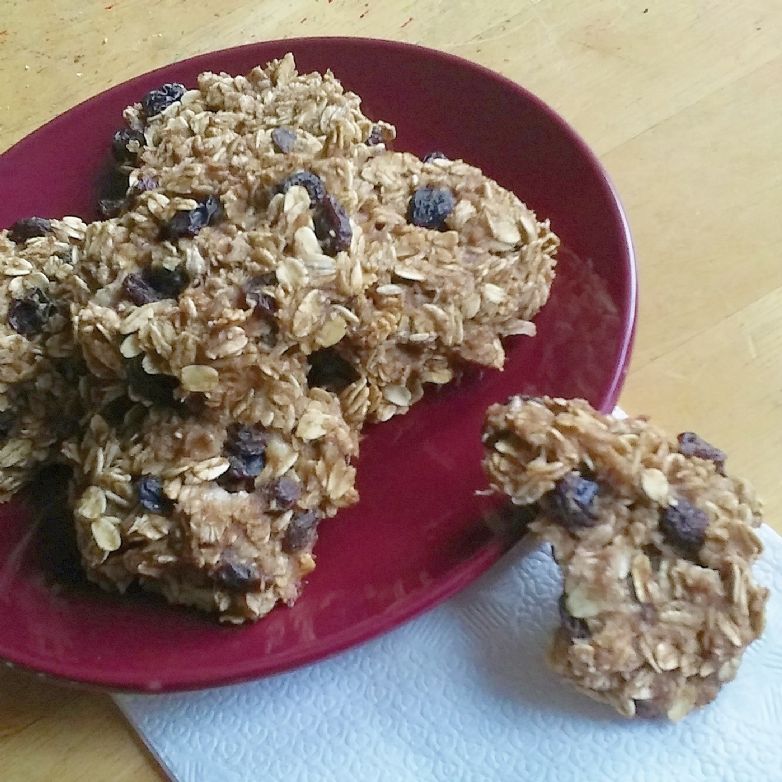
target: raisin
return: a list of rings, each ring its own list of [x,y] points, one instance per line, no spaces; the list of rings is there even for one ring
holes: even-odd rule
[[[260,474],[265,464],[266,435],[259,427],[234,424],[228,430],[224,449],[229,461],[229,468],[225,474],[226,478],[232,480],[247,480],[255,477]]]
[[[306,189],[310,197],[310,202],[313,207],[323,200],[326,194],[325,187],[320,177],[313,173],[308,171],[297,171],[286,178],[277,188],[277,192],[286,193],[292,186],[301,186]]]
[[[323,199],[319,204],[314,219],[314,228],[324,253],[334,257],[339,251],[349,250],[352,238],[352,229],[348,215],[337,199],[330,195],[325,195]]]
[[[679,452],[685,456],[690,457],[696,457],[712,461],[721,473],[724,469],[724,464],[727,458],[725,452],[709,443],[692,432],[683,432],[678,435]]]
[[[132,165],[136,163],[141,149],[145,143],[145,138],[143,132],[129,128],[123,128],[114,133],[112,141],[112,153],[115,160],[122,165]]]
[[[545,512],[564,527],[571,529],[593,526],[597,520],[594,504],[595,499],[598,494],[598,484],[583,477],[578,472],[571,472],[558,481],[554,488],[541,499],[541,506]]]
[[[318,515],[313,511],[308,511],[295,515],[291,520],[283,538],[283,550],[287,553],[294,553],[306,549],[311,549],[317,539],[317,525],[320,519]]]
[[[300,497],[301,493],[301,486],[295,481],[286,477],[281,477],[270,483],[267,489],[269,500],[274,509],[286,510],[293,506]]]
[[[220,200],[215,195],[211,195],[199,203],[196,209],[177,211],[161,231],[161,238],[173,241],[185,237],[194,237],[206,226],[214,224],[220,217],[222,210]]]
[[[155,190],[158,186],[157,180],[153,177],[144,175],[138,178],[136,182],[128,189],[128,198],[133,199],[145,192]]]
[[[54,311],[53,305],[44,292],[35,287],[24,299],[15,299],[9,304],[7,317],[9,325],[17,332],[27,337],[33,336],[40,333]]]
[[[231,481],[248,481],[255,478],[263,469],[265,462],[264,455],[246,457],[233,453],[228,452],[229,468],[224,474],[225,479]]]
[[[297,137],[296,132],[287,127],[279,127],[272,130],[271,136],[273,144],[280,153],[289,154],[294,148]]]
[[[6,440],[11,434],[15,426],[15,414],[10,410],[0,411],[0,442]]]
[[[98,211],[101,217],[106,218],[110,218],[115,217],[121,214],[134,204],[139,195],[150,190],[154,190],[158,187],[158,183],[154,178],[146,176],[142,176],[133,185],[128,187],[124,196],[115,198],[113,197],[107,197],[99,200],[98,205]]]
[[[141,274],[133,273],[127,275],[122,284],[122,290],[131,301],[139,307],[147,303],[164,299],[176,299],[189,283],[189,276],[181,266],[171,270],[161,266],[144,270]]]
[[[164,494],[162,482],[158,476],[147,474],[143,474],[136,482],[136,488],[138,500],[142,507],[151,512],[160,515],[169,515],[173,509],[173,501]]]
[[[31,238],[43,236],[51,232],[52,228],[51,223],[47,218],[31,217],[16,221],[8,230],[8,237],[15,243],[20,244]]]
[[[123,281],[122,286],[123,293],[136,305],[140,306],[160,299],[160,297],[144,279],[140,274],[132,273],[127,275]]]
[[[659,524],[661,531],[668,542],[679,549],[688,556],[695,556],[703,544],[709,523],[709,517],[704,511],[684,499],[679,498],[677,504],[669,506],[662,512]]]
[[[181,99],[185,92],[185,87],[180,83],[167,83],[156,89],[151,90],[142,98],[141,102],[144,113],[148,119],[160,113],[173,103]]]
[[[443,152],[439,151],[431,151],[425,155],[422,159],[424,163],[428,163],[434,160],[441,159],[448,160],[448,158]]]
[[[208,195],[201,203],[202,206],[206,214],[208,224],[212,224],[218,220],[222,215],[222,204],[218,196],[213,195]]]
[[[567,609],[565,595],[561,595],[558,602],[561,626],[571,640],[583,639],[587,639],[592,636],[587,623],[584,619],[574,617]]]
[[[163,406],[173,406],[176,402],[174,393],[179,384],[177,378],[164,374],[150,374],[145,371],[142,364],[143,358],[139,356],[127,362],[126,372],[129,390],[136,396],[149,402]]]
[[[163,266],[156,266],[146,270],[144,274],[145,279],[152,288],[160,294],[161,298],[172,299],[176,299],[189,284],[189,275],[182,266],[178,266],[173,269],[169,269]]]
[[[119,216],[124,211],[127,206],[127,202],[124,198],[120,199],[115,199],[106,198],[98,200],[98,213],[101,218],[106,219],[110,219]]]
[[[421,227],[437,230],[443,230],[446,219],[454,209],[455,203],[452,192],[448,189],[425,187],[415,191],[410,201],[408,211],[408,220],[411,224]]]
[[[358,379],[359,375],[352,365],[341,356],[332,348],[326,348],[313,352],[309,357],[310,366],[307,377],[309,386],[324,388],[333,392],[338,393]]]
[[[242,290],[246,306],[252,308],[255,315],[266,317],[273,316],[276,312],[278,307],[276,299],[270,294],[263,291],[263,288],[273,284],[269,280],[269,276],[250,278],[243,286]],[[276,276],[272,274],[271,276],[276,283]]]
[[[243,591],[261,585],[263,580],[257,567],[251,564],[239,562],[232,559],[224,559],[213,572],[213,580],[220,586],[232,591]]]
[[[372,145],[370,146],[378,145],[384,143],[384,139],[382,129],[380,125],[374,124],[366,141],[367,145]]]

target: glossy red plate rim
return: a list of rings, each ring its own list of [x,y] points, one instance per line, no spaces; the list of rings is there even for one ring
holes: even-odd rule
[[[57,658],[35,661],[6,656],[2,659],[6,665],[33,672],[45,678],[120,692],[173,692],[233,684],[290,670],[328,657],[381,635],[442,602],[467,586],[499,560],[508,548],[508,543],[496,537],[477,553],[453,569],[441,579],[393,608],[349,627],[344,632],[313,641],[311,645],[298,653],[281,652],[261,659],[251,658],[223,673],[211,669],[189,670],[178,676],[168,674],[165,681],[155,681],[149,676],[133,679],[77,670]],[[610,196],[618,233],[626,250],[627,298],[627,316],[623,322],[620,346],[611,377],[598,404],[603,411],[610,411],[616,403],[628,369],[635,333],[637,314],[637,268],[632,240],[626,216],[615,187],[599,160],[586,143],[566,121],[542,100],[515,82],[479,64],[442,51],[398,41],[360,37],[327,36],[281,39],[257,42],[198,55],[145,73],[121,83],[125,87],[157,75],[164,76],[172,66],[184,63],[197,66],[198,71],[208,70],[215,56],[231,52],[249,51],[259,46],[316,46],[320,43],[353,45],[360,43],[374,47],[380,52],[386,49],[404,49],[472,71],[483,79],[492,81],[519,94],[555,125],[588,163],[594,175],[602,180]],[[102,100],[104,95],[121,85],[116,85],[66,110],[41,127],[63,121],[66,114]],[[3,153],[21,149],[28,140],[29,134]]]

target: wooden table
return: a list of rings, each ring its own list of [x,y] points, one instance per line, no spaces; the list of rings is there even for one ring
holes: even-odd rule
[[[472,0],[390,0],[370,2],[350,0],[3,0],[0,24],[0,149],[4,149],[44,122],[83,99],[139,73],[202,52],[258,40],[297,36],[350,34],[400,39],[440,48],[480,62],[524,84],[564,115],[592,145],[611,173],[627,207],[640,261],[640,323],[632,368],[621,402],[629,411],[649,413],[673,431],[692,428],[729,451],[732,469],[751,477],[766,500],[769,522],[782,531],[782,483],[778,478],[782,437],[782,282],[782,5],[766,0],[679,0],[670,3],[657,0],[486,0],[481,7]],[[160,773],[106,697],[55,687],[4,671],[0,675],[0,780],[37,780],[160,780]]]

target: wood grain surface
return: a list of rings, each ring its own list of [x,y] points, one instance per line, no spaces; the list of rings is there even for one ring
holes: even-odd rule
[[[732,469],[752,479],[766,501],[769,522],[782,531],[782,483],[777,478],[782,447],[782,153],[782,4],[765,0],[676,0],[483,0],[252,0],[0,0],[0,151],[82,99],[133,76],[191,55],[258,40],[309,35],[364,35],[421,43],[473,59],[524,84],[564,115],[595,149],[613,177],[627,209],[640,261],[640,319],[634,359],[621,402],[628,411],[648,413],[670,430],[694,429],[729,452]],[[106,696],[57,687],[25,675],[0,671],[0,779],[6,781],[159,780],[163,777]]]

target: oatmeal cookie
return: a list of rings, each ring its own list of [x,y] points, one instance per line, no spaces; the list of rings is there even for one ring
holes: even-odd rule
[[[164,595],[168,601],[218,613],[222,621],[237,622],[259,619],[279,602],[294,603],[304,577],[316,566],[312,554],[319,520],[356,501],[354,466],[350,463],[357,451],[357,436],[345,423],[337,400],[325,391],[305,389],[302,366],[297,377],[288,370],[268,387],[266,413],[250,405],[242,415],[230,419],[207,409],[196,413],[183,406],[143,406],[119,398],[92,417],[80,442],[67,445],[64,452],[75,468],[71,494],[78,543],[87,576],[106,589],[124,591],[133,583]]]
[[[447,384],[469,362],[501,369],[506,359],[501,339],[514,334],[534,335],[532,319],[547,301],[554,275],[555,255],[559,242],[546,221],[542,221],[516,197],[469,164],[440,157],[423,162],[411,154],[365,148],[353,154],[360,161],[354,186],[357,198],[357,217],[372,266],[363,270],[368,279],[364,294],[351,305],[358,322],[348,329],[347,338],[334,345],[334,352],[351,365],[365,387],[366,415],[373,420],[384,420],[407,409],[422,396],[425,384]],[[356,386],[347,391],[356,400]]]
[[[752,528],[761,524],[760,507],[749,484],[724,472],[724,454],[690,432],[673,439],[643,419],[618,420],[595,412],[586,402],[544,398],[520,398],[489,408],[484,436],[485,468],[493,487],[510,496],[515,504],[529,507],[534,519],[530,527],[550,542],[565,580],[560,606],[561,622],[549,654],[553,668],[590,697],[609,703],[625,716],[682,718],[692,709],[712,701],[723,684],[735,677],[744,650],[763,630],[767,590],[755,582],[750,568],[763,549]]]
[[[187,271],[187,279],[196,286],[205,275],[221,279],[211,286],[230,291],[235,304],[240,304],[246,287],[248,306],[273,324],[277,340],[312,357],[311,383],[340,393],[347,418],[358,427],[365,419],[382,420],[404,411],[422,395],[425,383],[448,383],[467,361],[501,368],[504,358],[500,337],[535,333],[531,320],[548,298],[558,238],[516,197],[467,164],[434,153],[423,160],[387,151],[396,133],[392,125],[365,117],[357,95],[345,91],[332,74],[299,74],[289,54],[245,76],[203,73],[194,90],[172,83],[152,91],[124,113],[129,126],[114,136],[113,151],[131,184],[116,221],[94,226],[88,234],[85,268],[97,297],[82,321],[94,339],[104,342],[116,327],[112,306],[123,316],[133,308],[121,299],[167,298],[153,279],[159,266]],[[144,290],[137,284],[139,275],[149,284]],[[147,363],[165,364],[155,355]],[[129,290],[123,276],[132,275]]]
[[[78,380],[81,364],[70,330],[70,304],[83,292],[74,277],[84,225],[79,219],[70,217],[62,220],[31,218],[19,221],[7,231],[0,232],[0,501],[6,501],[29,479],[37,466],[55,456],[59,442],[75,426],[79,415]]]
[[[113,199],[100,206],[106,217],[124,208],[139,184],[153,180],[169,192],[184,195],[213,191],[214,172],[217,168],[227,188],[246,181],[248,169],[265,170],[281,156],[312,158],[342,156],[358,143],[377,145],[392,142],[396,132],[391,124],[369,120],[360,109],[360,97],[344,89],[331,72],[299,74],[291,54],[239,77],[207,72],[200,74],[193,90],[174,82],[153,90],[125,111],[126,126],[118,130],[112,139],[112,152],[119,172],[128,176],[130,188],[127,199]]]
[[[384,420],[407,409],[422,396],[425,383],[447,384],[466,362],[501,367],[505,359],[500,337],[535,333],[531,319],[547,299],[553,275],[556,235],[514,196],[463,162],[443,160],[425,163],[412,156],[361,145],[352,156],[312,159],[280,154],[262,170],[246,170],[244,183],[227,187],[222,173],[213,174],[211,194],[184,198],[155,188],[136,195],[133,208],[115,219],[88,226],[80,272],[94,296],[75,318],[76,333],[92,372],[100,376],[123,374],[127,359],[141,355],[147,371],[172,375],[179,380],[184,393],[204,393],[212,406],[234,403],[251,390],[259,350],[298,351],[310,357],[310,384],[340,394],[348,420],[359,428],[365,419]],[[451,208],[437,225],[418,225],[411,206],[422,190],[447,193]],[[191,388],[182,371],[208,367],[212,386]]]
[[[195,241],[173,244],[157,240],[158,225],[148,210],[133,213],[138,220],[134,227],[122,222],[128,218],[88,226],[82,275],[96,293],[74,317],[74,330],[91,374],[106,381],[117,379],[126,381],[132,398],[154,404],[175,396],[178,401],[189,399],[230,416],[267,400],[262,391],[280,369],[287,366],[294,374],[304,365],[303,356],[277,339],[273,312],[265,314],[242,284],[259,275],[262,268],[244,238],[235,244],[227,234],[215,239],[236,265],[236,276],[242,283],[233,283],[231,274],[210,273],[211,259],[203,257]],[[150,193],[148,203],[159,204],[165,197]],[[231,247],[240,248],[234,260]]]

